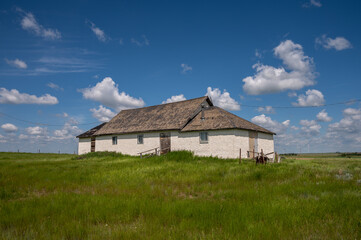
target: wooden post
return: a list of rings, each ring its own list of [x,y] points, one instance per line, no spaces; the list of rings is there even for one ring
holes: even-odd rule
[[[275,153],[275,161],[274,159],[275,163],[278,163],[278,155],[276,151]]]
[[[255,158],[255,149],[253,147],[253,161]]]
[[[140,158],[142,158],[142,153],[140,153]]]
[[[265,163],[264,158],[263,149],[261,149],[261,157],[263,164]]]
[[[239,160],[239,164],[243,163],[242,162],[241,153],[241,147],[240,149]]]

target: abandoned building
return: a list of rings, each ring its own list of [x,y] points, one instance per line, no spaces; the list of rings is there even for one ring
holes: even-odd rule
[[[273,137],[275,133],[250,122],[214,105],[209,97],[205,96],[203,97],[177,102],[140,108],[124,110],[120,111],[117,115],[108,122],[99,125],[78,136],[79,140],[78,153],[83,154],[90,152],[107,151],[113,151],[131,155],[136,155],[149,151],[154,151],[160,153],[165,153],[170,151],[183,150],[192,151],[195,155],[204,156],[216,156],[222,158],[239,158],[241,153],[242,158],[249,157],[248,151],[255,151],[274,152],[274,142]]]

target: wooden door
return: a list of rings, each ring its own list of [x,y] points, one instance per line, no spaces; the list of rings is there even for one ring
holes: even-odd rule
[[[91,152],[95,152],[95,137],[92,137],[91,140]]]
[[[171,151],[171,142],[170,133],[160,133],[160,154],[165,154]]]
[[[253,151],[257,152],[256,145],[255,139],[258,137],[258,133],[254,131],[249,131],[249,152],[250,152],[249,156],[252,158],[253,158],[256,156],[256,152],[253,156]]]

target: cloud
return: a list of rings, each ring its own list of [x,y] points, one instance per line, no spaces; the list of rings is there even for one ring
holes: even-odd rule
[[[263,56],[261,52],[257,49],[255,51],[255,57],[260,59],[264,57]]]
[[[321,106],[325,104],[324,96],[323,96],[322,92],[318,91],[319,90],[311,89],[313,90],[308,90],[306,91],[306,95],[302,95],[304,94],[298,96],[297,103],[291,103],[295,106],[299,106],[303,107],[310,106]]]
[[[184,63],[181,64],[182,70],[181,72],[184,74],[188,72],[192,71],[192,67]]]
[[[96,36],[97,37],[99,41],[105,42],[108,38],[104,31],[97,27],[96,26],[93,22],[87,20],[86,23],[90,23],[90,28]]]
[[[92,116],[98,120],[98,121],[103,122],[107,122],[111,120],[116,114],[109,109],[100,105],[98,109],[94,108],[90,109],[91,113],[92,111]]]
[[[15,68],[25,69],[27,68],[27,64],[23,61],[18,59],[12,60],[5,59],[6,63],[10,65],[17,67]]]
[[[26,132],[31,135],[45,135],[47,134],[47,130],[48,129],[37,126],[34,126],[36,127],[30,127],[26,128]]]
[[[124,45],[124,42],[122,38],[121,39],[120,37],[119,42],[120,45]]]
[[[229,92],[228,92],[225,90],[223,90],[223,94],[218,88],[214,88],[214,90],[213,91],[211,87],[208,87],[207,90],[206,96],[208,96],[211,98],[214,105],[229,111],[236,111],[240,110],[240,105],[235,99],[231,98]]]
[[[61,140],[68,139],[72,139],[76,136],[83,132],[82,130],[78,128],[77,124],[79,123],[73,119],[70,119],[69,121],[65,123],[62,129],[55,130],[54,133],[54,137],[50,139]]]
[[[252,65],[256,72],[255,76],[249,76],[243,79],[244,84],[242,89],[248,94],[253,95],[257,95],[282,92],[288,90],[298,90],[306,86],[315,85],[315,77],[313,59],[304,55],[303,49],[300,44],[296,44],[290,40],[287,40],[280,43],[274,50],[274,54],[277,58],[281,59],[288,71],[283,67],[277,68],[259,63]]]
[[[295,92],[289,92],[288,95],[288,97],[297,97],[297,93]]]
[[[141,40],[138,40],[134,38],[131,38],[131,42],[136,45],[140,47],[145,46],[149,46],[150,44],[149,40],[147,39],[145,35],[142,35],[141,38]]]
[[[332,139],[338,143],[343,144],[350,144],[354,145],[359,148],[361,141],[361,108],[358,109],[354,108],[348,108],[343,111],[344,117],[338,122],[329,125],[326,136],[330,139]]]
[[[302,133],[306,134],[307,135],[314,136],[319,134],[320,132],[321,126],[314,120],[300,120],[301,129]]]
[[[303,4],[302,6],[308,8],[313,6],[316,7],[321,7],[322,5],[320,0],[311,0],[308,2]]]
[[[42,67],[37,68],[33,71],[36,73],[66,73],[93,71],[96,69],[100,68],[101,66],[100,64],[92,60],[74,57],[43,57],[39,59],[38,58],[37,62],[41,63]]]
[[[172,98],[169,98],[165,101],[162,102],[162,104],[171,103],[181,101],[187,100],[186,99],[183,94],[179,94],[181,95],[177,95],[170,97]]]
[[[271,114],[275,113],[275,111],[272,106],[267,106],[263,107],[258,107],[257,111],[260,112]]]
[[[56,114],[57,117],[66,118],[70,116],[65,112],[64,112],[60,114]]]
[[[281,135],[285,133],[287,130],[289,126],[290,122],[290,120],[286,120],[281,123],[271,119],[271,118],[266,116],[265,114],[261,114],[261,115],[256,116],[251,119],[252,122],[261,126],[276,133],[277,135]]]
[[[49,87],[55,90],[59,90],[62,91],[65,90],[56,84],[51,82],[50,82],[46,85]]]
[[[346,38],[342,37],[337,37],[333,39],[326,36],[327,35],[322,35],[322,37],[316,38],[315,42],[320,45],[324,47],[326,49],[334,49],[338,51],[339,51],[352,48],[352,45]]]
[[[22,18],[21,23],[21,27],[25,30],[30,32],[45,39],[55,40],[61,38],[61,33],[56,29],[46,28],[39,24],[35,18],[35,16],[30,12],[26,12],[23,10],[17,7],[17,11],[21,14]]]
[[[20,134],[19,137],[20,140],[29,139],[29,136],[24,134]]]
[[[16,126],[10,123],[5,123],[7,124],[3,124],[1,127],[5,132],[10,133],[16,132],[18,129]]]
[[[4,88],[0,88],[0,104],[42,104],[53,105],[58,103],[58,99],[55,97],[48,94],[43,95],[39,97],[25,93],[20,93],[18,90],[14,89],[10,90],[10,91]]]
[[[333,119],[332,118],[328,116],[328,114],[324,108],[322,111],[317,114],[317,116],[316,116],[318,121],[323,122],[329,122]]]
[[[109,77],[105,77],[102,81],[97,83],[94,87],[91,87],[78,90],[83,94],[83,98],[99,102],[103,105],[115,109],[116,111],[120,111],[126,109],[142,107],[145,105],[144,101],[140,98],[138,99],[130,96],[124,92],[119,93],[118,85]]]

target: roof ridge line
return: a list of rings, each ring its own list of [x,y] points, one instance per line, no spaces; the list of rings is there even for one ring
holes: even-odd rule
[[[138,109],[142,109],[147,108],[154,107],[158,106],[163,105],[175,104],[183,102],[195,100],[207,97],[208,96],[204,96],[196,98],[195,98],[183,100],[182,101],[178,101],[169,103],[164,103],[164,104],[162,103],[157,105],[153,105],[144,107],[137,108],[133,108],[121,110],[122,111],[134,110]]]

